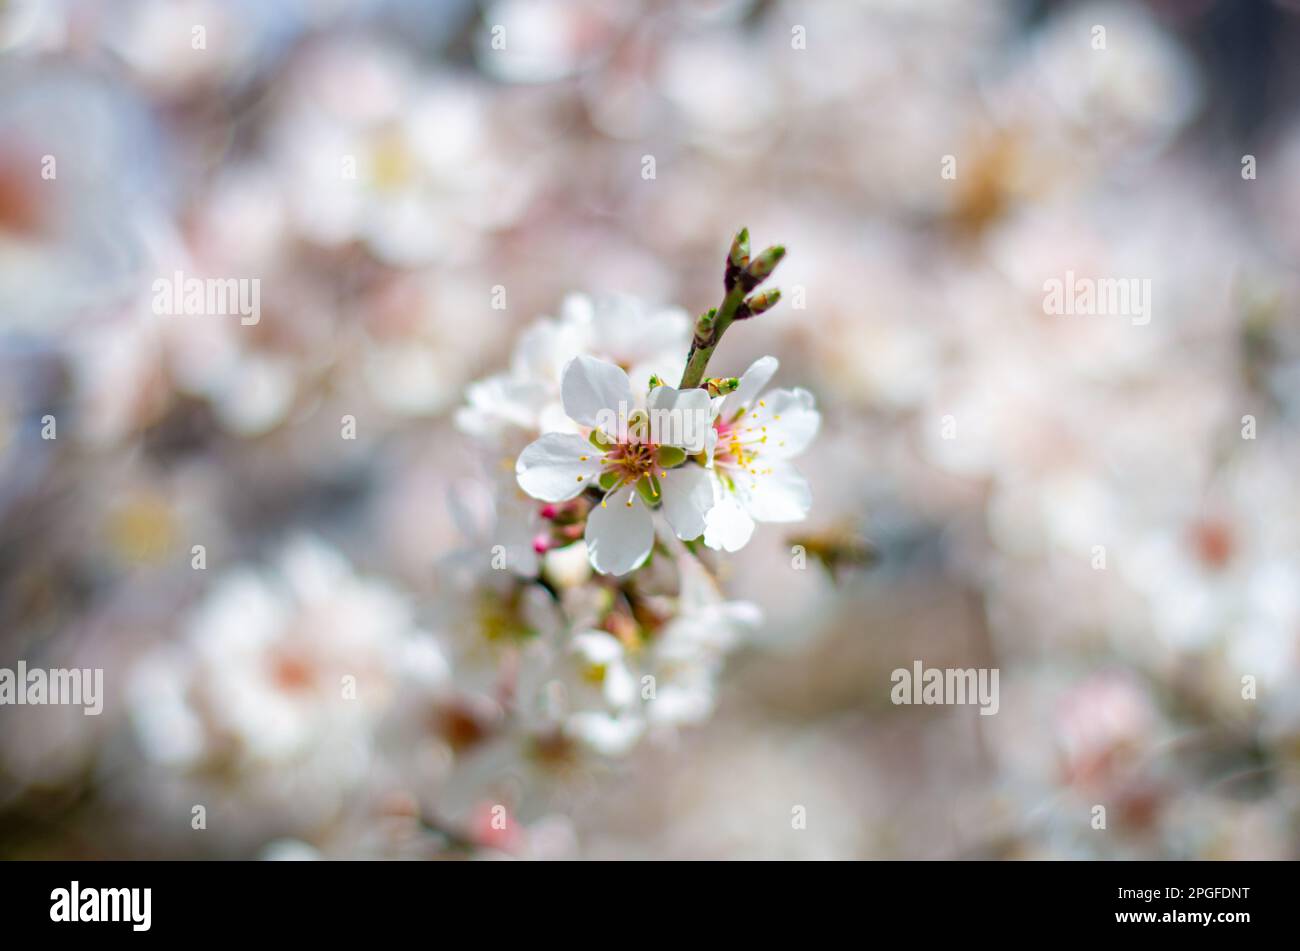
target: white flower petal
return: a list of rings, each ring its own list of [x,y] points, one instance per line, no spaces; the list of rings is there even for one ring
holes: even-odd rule
[[[651,438],[660,444],[680,447],[691,453],[704,451],[708,434],[712,429],[713,410],[711,400],[706,390],[697,388],[680,391],[668,386],[660,386],[651,391],[647,404],[651,417]]]
[[[591,629],[574,635],[569,646],[569,652],[580,656],[582,668],[598,668],[601,674],[598,679],[600,700],[612,708],[622,708],[632,705],[637,697],[637,686],[635,678],[624,662],[625,653],[622,643],[608,632]],[[588,689],[584,683],[577,692],[586,693]],[[584,680],[590,670],[582,669]]]
[[[516,378],[555,386],[568,363],[582,351],[585,341],[584,335],[574,327],[548,320],[543,320],[524,331],[514,351],[512,361],[512,372]]]
[[[295,595],[304,602],[329,598],[338,591],[340,585],[348,581],[352,569],[342,555],[319,539],[311,536],[297,536],[287,545],[281,558],[280,569]]]
[[[638,695],[636,678],[624,663],[613,663],[606,668],[603,686],[604,699],[615,709],[625,708],[634,704]]]
[[[725,397],[724,418],[732,419],[740,409],[754,402],[780,366],[778,360],[771,356],[764,356],[754,362],[741,377],[738,389]]]
[[[556,502],[574,498],[582,492],[590,481],[600,473],[600,453],[586,440],[574,434],[564,433],[548,433],[527,446],[519,456],[516,465],[516,478],[521,488],[532,497],[545,501]]]
[[[754,530],[754,521],[730,491],[722,493],[706,516],[706,526],[704,536],[705,543],[708,547],[733,552],[743,547],[752,535]]]
[[[652,311],[639,301],[626,297],[612,297],[601,301],[596,308],[593,348],[609,353],[621,362],[644,357],[650,354],[668,352],[683,353],[690,341],[693,323],[685,311],[678,309]]]
[[[622,575],[634,570],[644,563],[652,548],[654,537],[653,519],[634,488],[627,488],[615,493],[603,504],[595,506],[589,514],[585,534],[589,557],[595,570],[604,574]]]
[[[581,329],[588,334],[595,317],[595,309],[593,301],[588,295],[578,292],[566,294],[561,304],[560,313],[562,321],[567,325]]]
[[[714,500],[714,479],[710,473],[696,465],[688,464],[679,468],[667,471],[660,479],[663,512],[678,537],[685,540],[695,539],[705,532],[705,515],[712,508]]]
[[[613,717],[603,713],[593,712],[574,713],[565,721],[565,733],[581,741],[602,755],[615,756],[625,753],[638,741],[644,729],[644,721],[630,716]]]
[[[680,582],[679,595],[679,617],[689,617],[723,602],[723,598],[716,579],[697,558],[682,558],[677,562]]]
[[[537,412],[536,427],[539,433],[557,432],[570,433],[578,433],[579,426],[567,415],[559,402],[546,402]]]
[[[606,665],[621,661],[624,654],[622,643],[609,632],[592,629],[575,634],[572,638],[568,649],[573,653],[580,654],[587,663]]]
[[[647,705],[647,717],[652,723],[680,725],[701,723],[709,718],[715,706],[713,678],[708,669],[689,669],[658,688],[654,701]]]
[[[529,429],[536,427],[538,406],[545,400],[546,390],[540,383],[517,380],[506,374],[498,374],[468,385],[466,392],[467,405],[457,410],[456,423],[460,429],[472,435],[487,437],[495,436],[508,426]]]
[[[763,445],[762,454],[764,458],[788,459],[797,455],[807,448],[819,429],[820,415],[816,409],[813,395],[805,389],[797,388],[792,390],[786,389],[774,391],[762,400],[765,405],[756,410],[755,423],[767,426],[767,442]]]
[[[779,463],[760,471],[758,476],[737,475],[737,493],[743,505],[753,519],[760,522],[795,522],[805,518],[811,506],[811,492],[805,479],[792,465]]]
[[[564,371],[561,386],[562,399],[565,410],[572,419],[585,426],[596,427],[601,413],[630,413],[634,407],[630,384],[626,373],[619,366],[582,354],[570,361]]]

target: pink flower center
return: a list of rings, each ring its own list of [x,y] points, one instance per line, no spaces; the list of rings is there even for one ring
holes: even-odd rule
[[[753,475],[760,474],[753,468],[759,453],[758,447],[767,442],[767,427],[757,423],[757,414],[744,413],[729,422],[715,420],[714,425],[718,438],[714,454],[715,465],[745,469]]]

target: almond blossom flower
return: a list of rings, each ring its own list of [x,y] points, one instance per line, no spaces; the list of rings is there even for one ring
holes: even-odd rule
[[[169,646],[139,665],[131,688],[132,710],[140,723],[142,745],[152,760],[189,769],[226,754],[238,760],[227,765],[255,772],[300,763],[322,748],[334,752],[366,737],[406,678],[442,684],[451,674],[439,644],[416,625],[409,600],[390,585],[358,575],[340,553],[317,538],[305,537],[290,541],[273,572],[241,567],[222,577],[186,621],[183,643]],[[345,675],[366,686],[356,691],[356,703],[339,703]]]
[[[564,297],[558,318],[545,317],[533,323],[522,335],[513,352],[510,370],[470,384],[466,391],[466,405],[456,413],[457,426],[475,437],[498,442],[508,441],[510,433],[526,432],[533,436],[552,431],[571,432],[577,428],[565,414],[559,402],[561,376],[568,363],[578,355],[589,354],[624,367],[634,385],[645,387],[653,373],[667,379],[681,376],[682,356],[691,338],[691,323],[685,312],[675,308],[658,308],[626,295],[610,295],[595,299],[575,292]]]
[[[604,631],[590,630],[573,635],[569,648],[568,678],[562,682],[564,701],[569,710],[563,726],[567,735],[606,755],[618,755],[626,752],[640,737],[644,729],[644,719],[639,715],[637,682],[627,663],[626,652],[617,638]]]
[[[821,421],[812,394],[802,388],[777,390],[761,400],[759,394],[777,370],[778,360],[768,355],[754,362],[740,379],[738,389],[721,399],[706,459],[714,475],[716,501],[706,516],[704,539],[708,547],[733,552],[744,546],[752,535],[755,522],[790,522],[803,520],[811,506],[811,495],[806,481],[789,461],[803,451],[815,436]]]
[[[702,722],[710,716],[715,706],[716,681],[726,656],[760,625],[763,613],[758,606],[748,601],[725,600],[715,580],[697,558],[681,550],[678,561],[680,589],[675,606],[675,614],[656,635],[643,667],[652,673],[655,690],[646,707],[646,718],[652,727],[668,727]]]
[[[691,421],[711,418],[708,391],[697,389],[681,391],[662,385],[651,390],[644,410],[636,409],[627,373],[615,365],[587,356],[578,356],[565,367],[561,387],[562,402],[569,418],[592,433],[588,439],[573,433],[547,433],[524,449],[516,463],[517,482],[530,496],[552,503],[573,499],[590,487],[604,489],[604,497],[588,516],[585,537],[592,566],[601,573],[623,575],[642,565],[655,543],[651,509],[658,505],[679,538],[692,539],[704,533],[706,512],[714,500],[709,475],[695,464],[681,465],[688,453],[703,452],[706,426],[692,427]],[[663,418],[674,422],[657,430],[645,422]]]
[[[304,834],[342,816],[349,796],[362,790],[381,759],[383,737],[424,700],[441,697],[452,685],[450,666],[439,641],[418,625],[410,598],[387,583],[358,573],[339,551],[309,535],[292,539],[271,567],[237,566],[218,580],[183,623],[182,636],[147,653],[135,664],[127,688],[127,706],[144,759],[137,786],[160,813],[190,809],[189,802],[215,802],[222,815],[245,817],[230,826],[245,846],[267,834]]]
[[[305,55],[283,81],[284,97],[274,113],[269,134],[270,156],[282,179],[292,222],[311,243],[335,249],[359,241],[379,260],[400,269],[440,262],[471,262],[482,250],[489,232],[513,222],[530,200],[534,179],[527,165],[511,162],[496,143],[481,87],[449,74],[426,71],[403,51],[386,43],[342,39],[318,46]]]

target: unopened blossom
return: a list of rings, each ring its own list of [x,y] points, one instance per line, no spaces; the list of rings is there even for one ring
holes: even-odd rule
[[[707,516],[703,540],[710,548],[735,551],[746,545],[753,532],[755,522],[791,522],[803,520],[812,505],[808,484],[790,461],[809,445],[819,428],[820,418],[812,394],[803,389],[779,389],[764,397],[761,392],[778,368],[778,360],[769,356],[757,359],[741,377],[738,389],[722,398],[709,443],[709,461],[714,480],[716,499]]]
[[[515,464],[518,483],[529,495],[550,503],[574,499],[589,488],[599,488],[604,495],[588,516],[584,537],[593,567],[601,573],[623,575],[643,564],[655,543],[651,508],[660,508],[678,537],[689,540],[702,534],[714,495],[708,474],[694,463],[670,469],[704,448],[706,426],[691,426],[688,421],[709,419],[709,394],[703,389],[680,391],[664,386],[654,388],[647,399],[645,410],[632,410],[635,405],[627,374],[618,366],[583,355],[568,364],[561,387],[563,404],[570,419],[593,434],[588,439],[574,433],[548,433],[526,447]],[[649,418],[666,418],[683,424],[664,427],[637,425]]]

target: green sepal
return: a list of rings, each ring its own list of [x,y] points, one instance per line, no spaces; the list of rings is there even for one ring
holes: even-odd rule
[[[657,479],[651,475],[644,475],[636,482],[636,489],[648,506],[657,504],[661,501],[660,492],[660,487]]]
[[[685,462],[687,454],[684,450],[678,447],[666,445],[658,447],[656,455],[656,461],[660,467],[666,469],[678,466]]]

